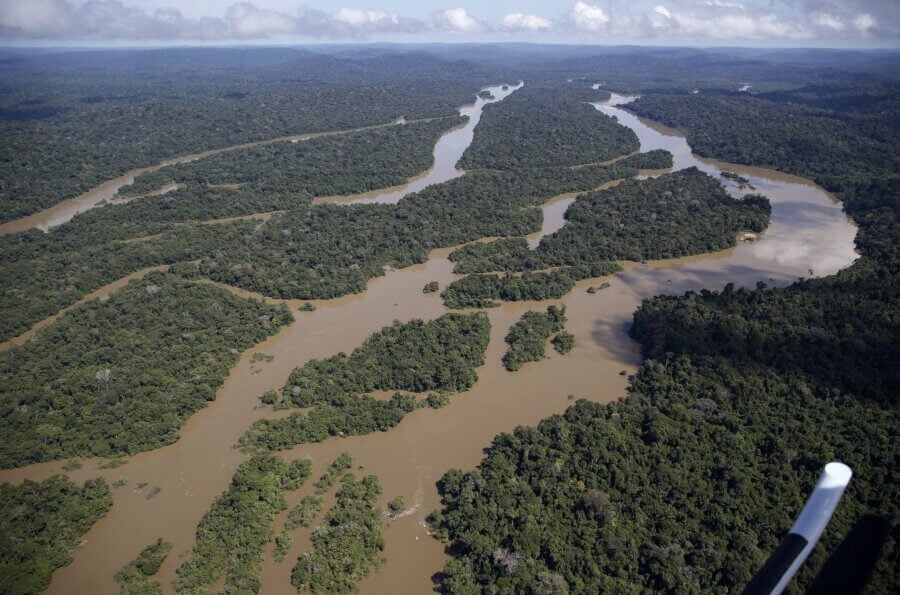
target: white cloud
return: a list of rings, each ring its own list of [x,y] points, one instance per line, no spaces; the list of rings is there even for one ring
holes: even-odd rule
[[[593,32],[597,32],[602,30],[606,27],[610,20],[609,15],[599,6],[593,5],[579,1],[574,6],[571,13],[572,19],[577,29]]]
[[[853,21],[854,26],[858,31],[864,35],[869,35],[874,32],[876,24],[875,20],[870,14],[859,14]]]
[[[383,11],[343,8],[332,14],[314,10],[307,10],[294,14],[268,8],[260,8],[248,1],[230,4],[222,18],[205,17],[190,19],[174,8],[162,8],[150,12],[125,4],[120,0],[89,0],[80,5],[68,0],[0,0],[0,36],[16,38],[106,40],[195,40],[206,41],[294,37],[309,38],[363,38],[370,34],[419,32],[427,28],[423,22]]]
[[[657,5],[653,9],[649,17],[649,21],[654,29],[670,29],[674,22],[671,13],[665,6]]]
[[[738,3],[734,3],[726,2],[719,0],[706,0],[703,4],[704,6],[708,6],[730,8],[745,9],[744,5]]]
[[[366,10],[350,8],[341,8],[335,15],[335,19],[339,21],[344,22],[351,26],[358,27],[362,27],[371,23],[372,25],[390,18],[386,12],[378,10]]]
[[[469,15],[466,9],[462,7],[457,7],[438,11],[433,16],[433,20],[436,27],[443,30],[458,33],[473,33],[482,32],[488,29],[487,25],[484,22]]]
[[[297,8],[304,0],[230,0],[219,5],[213,0],[182,2],[178,0],[0,0],[0,43],[8,39],[140,41],[215,41],[268,39],[395,39],[409,33],[429,33],[433,40],[452,35],[507,33],[523,38],[553,33],[567,40],[625,39],[629,41],[653,39],[676,43],[713,42],[839,40],[848,41],[900,40],[900,12],[896,8],[897,0],[793,0],[789,3],[757,0],[657,0],[649,5],[628,0],[567,0],[568,14],[556,21],[536,14],[516,11],[503,15],[493,27],[461,6],[437,11],[428,22],[374,8],[341,7],[337,2],[333,11]],[[182,5],[187,12],[170,7]]]
[[[297,19],[279,11],[258,8],[247,2],[233,4],[228,8],[225,19],[230,24],[230,30],[237,38],[260,38],[288,34],[296,31],[298,23]]]
[[[390,14],[382,10],[367,10],[352,8],[341,8],[334,16],[334,20],[344,23],[353,28],[364,31],[379,32],[415,32],[425,29],[425,25],[421,21],[395,14]]]
[[[8,0],[0,4],[0,26],[15,31],[41,31],[49,34],[66,32],[65,24],[71,7],[65,2],[61,0]]]
[[[810,14],[811,21],[818,26],[836,31],[843,31],[846,26],[842,19],[832,14],[824,12]]]
[[[504,16],[501,21],[502,27],[509,30],[528,31],[534,32],[541,31],[547,31],[553,29],[553,24],[550,20],[534,14],[511,13]]]
[[[779,39],[807,39],[811,36],[806,29],[776,15],[754,8],[749,8],[741,4],[716,0],[707,0],[693,7],[680,3],[678,9],[670,9],[660,4],[653,8],[648,18],[650,25],[656,32],[667,31],[675,35],[685,35],[694,38],[703,38],[717,40],[739,39],[744,40]]]

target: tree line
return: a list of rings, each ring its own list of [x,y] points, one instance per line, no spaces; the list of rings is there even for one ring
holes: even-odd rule
[[[81,542],[81,537],[100,519],[106,515],[113,503],[110,488],[102,478],[92,479],[79,486],[63,475],[57,475],[40,482],[26,480],[17,485],[6,483],[0,484],[0,591],[11,594],[28,595],[39,593],[49,586],[52,573],[58,568],[72,562],[72,554]]]

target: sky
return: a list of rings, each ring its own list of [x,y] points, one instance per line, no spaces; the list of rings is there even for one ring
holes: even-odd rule
[[[350,42],[507,42],[721,46],[820,47],[900,47],[900,0],[384,0],[251,0],[236,2],[228,0],[0,0],[0,43],[11,45],[109,45],[274,43],[287,44]]]

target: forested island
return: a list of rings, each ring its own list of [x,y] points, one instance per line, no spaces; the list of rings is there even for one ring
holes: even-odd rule
[[[14,89],[1,102],[0,134],[4,139],[0,175],[5,182],[0,195],[0,221],[7,221],[47,207],[136,167],[151,165],[174,156],[294,134],[350,129],[396,121],[401,116],[411,119],[455,115],[457,107],[470,99],[473,89],[496,81],[497,70],[469,64],[452,64],[428,54],[388,61],[370,60],[362,70],[352,62],[302,50],[285,48],[257,49],[189,48],[150,50],[126,50],[113,55],[101,51],[70,53],[64,58],[36,55],[8,62],[2,73],[4,87]],[[155,77],[164,77],[166,85],[158,85]]]
[[[510,330],[504,340],[510,346],[503,357],[503,363],[507,370],[512,372],[521,369],[524,363],[542,360],[545,356],[545,347],[548,340],[553,335],[553,343],[558,352],[563,354],[571,350],[574,345],[574,337],[569,333],[562,332],[567,320],[565,316],[565,307],[549,306],[545,313],[529,311],[523,314]]]
[[[188,192],[202,192],[203,187],[224,187],[229,190],[249,189],[248,199],[283,194],[301,198],[332,195],[349,195],[397,185],[426,170],[433,164],[431,149],[442,133],[465,122],[462,117],[444,117],[382,127],[351,134],[325,136],[294,142],[279,142],[220,154],[192,162],[165,167],[159,171],[138,176],[133,183],[120,189],[118,195],[131,196],[146,194],[173,182],[185,185]],[[257,206],[250,212],[266,210]],[[175,204],[182,205],[188,201],[177,200]],[[241,201],[227,200],[231,204]]]
[[[349,356],[341,353],[327,360],[313,360],[293,372],[279,395],[263,395],[263,401],[281,407],[313,407],[307,412],[293,413],[286,418],[256,421],[240,439],[241,449],[250,452],[283,450],[304,443],[321,441],[333,436],[359,435],[391,429],[416,407],[416,398],[397,392],[388,400],[375,399],[368,394],[376,390],[388,390],[418,392],[432,391],[453,392],[469,389],[477,379],[475,368],[483,364],[490,333],[490,322],[482,312],[468,315],[448,314],[427,323],[417,319],[405,324],[396,323],[374,334]],[[440,399],[433,403],[440,407]]]
[[[888,592],[896,585],[897,461],[898,328],[896,52],[857,55],[844,52],[555,47],[463,46],[93,50],[0,50],[0,181],[0,222],[35,213],[133,169],[206,150],[229,150],[139,176],[113,198],[52,229],[0,234],[0,340],[13,339],[39,323],[46,326],[0,351],[0,482],[0,511],[0,592],[38,593],[53,580],[127,592],[257,592],[292,588],[314,592],[355,591],[371,573],[418,562],[381,555],[434,507],[429,526],[452,558],[444,570],[421,565],[422,582],[451,592],[740,591],[785,534],[824,463],[837,458],[852,466],[855,477],[827,532],[796,580],[797,590],[821,586],[820,569],[861,526],[875,527],[869,591]],[[622,400],[598,405],[599,393],[584,396],[558,415],[478,443],[485,457],[475,470],[436,468],[408,511],[392,460],[357,461],[373,434],[476,410],[449,397],[491,374],[501,388],[523,376],[505,371],[575,347],[575,334],[564,330],[566,306],[576,282],[619,274],[622,262],[670,259],[733,248],[741,231],[762,232],[776,216],[756,175],[722,170],[729,187],[696,169],[659,173],[674,164],[667,150],[643,152],[633,131],[591,106],[609,91],[642,95],[625,109],[682,130],[699,155],[807,176],[838,197],[858,228],[859,261],[832,276],[741,288],[722,269],[719,286],[645,299],[627,330],[645,357]],[[234,397],[248,421],[227,438],[227,449],[245,427],[230,467],[195,465],[219,495],[198,507],[196,536],[186,545],[166,534],[169,508],[189,502],[164,481],[198,452],[169,453],[188,417],[208,405],[247,349],[264,388]],[[433,267],[404,289],[433,309],[399,321],[313,359],[254,345],[278,333],[319,324],[299,341],[340,333],[344,303],[329,299],[367,291],[371,279],[427,261],[437,248],[449,248],[457,280]],[[436,139],[464,121],[457,107],[493,98],[484,86],[525,83],[484,110],[456,179],[426,187],[390,205],[313,204],[312,198],[370,191],[402,183],[432,166]],[[160,528],[95,580],[86,566],[104,564],[90,529],[102,516],[119,529],[125,496],[137,498]],[[543,204],[572,192],[564,225],[532,249],[525,237],[541,230]],[[351,436],[346,453],[323,460],[281,451]],[[605,323],[607,299],[634,299],[624,277],[589,301],[597,325]],[[507,339],[508,354],[486,362],[492,322],[519,307],[494,334]],[[597,329],[568,329],[578,333],[578,354],[543,362],[574,364]],[[263,584],[264,570],[281,561],[285,585]],[[560,306],[525,306],[514,302],[550,299]],[[135,494],[127,476],[106,470],[127,462]],[[405,308],[406,296],[376,305]],[[219,428],[197,424],[212,441]],[[380,530],[385,505],[392,531]],[[292,144],[285,137],[324,133]],[[80,479],[53,476],[61,467]],[[493,435],[511,425],[487,425]]]
[[[520,236],[540,229],[540,211],[535,207],[556,194],[591,189],[615,179],[636,175],[639,169],[670,166],[672,157],[662,150],[633,156],[611,165],[580,168],[553,168],[526,176],[501,172],[470,172],[467,176],[428,188],[401,201],[397,206],[360,205],[348,210],[339,206],[299,207],[273,217],[261,226],[256,221],[226,221],[216,225],[178,224],[188,220],[244,215],[260,208],[267,211],[288,206],[266,198],[242,205],[240,190],[206,188],[208,200],[179,192],[151,199],[93,209],[46,234],[36,231],[0,236],[0,273],[9,289],[0,296],[0,338],[10,338],[28,329],[31,325],[82,298],[88,292],[145,267],[202,259],[200,273],[212,279],[281,298],[330,298],[363,291],[369,279],[383,274],[386,264],[401,267],[425,261],[429,250],[492,236]],[[135,210],[147,212],[147,217],[131,218]]]
[[[630,180],[608,189],[579,196],[566,213],[567,224],[559,231],[544,238],[535,250],[530,250],[524,241],[512,239],[465,246],[450,255],[457,264],[455,272],[525,271],[560,266],[583,265],[598,261],[665,259],[715,251],[734,246],[737,234],[742,231],[760,232],[767,226],[771,208],[765,196],[749,195],[737,200],[730,197],[715,179],[693,168],[643,180]]]
[[[265,545],[273,538],[272,521],[274,515],[288,507],[282,491],[299,489],[312,473],[309,460],[297,460],[289,464],[275,456],[261,455],[249,458],[236,470],[230,488],[218,497],[198,527],[195,547],[177,569],[178,579],[174,586],[177,593],[192,593],[209,591],[223,576],[226,590],[256,593],[260,591],[259,575],[261,554]]]
[[[292,571],[291,583],[300,590],[316,593],[357,592],[360,580],[381,563],[380,552],[385,547],[380,525],[380,516],[374,505],[382,489],[376,476],[368,475],[358,481],[351,473],[342,479],[342,484],[336,495],[337,503],[324,518],[323,524],[312,537],[312,549],[301,556]]]
[[[607,93],[575,88],[561,88],[557,85],[529,84],[503,101],[487,107],[479,125],[479,133],[459,164],[466,169],[523,170],[553,166],[570,166],[603,162],[637,151],[640,147],[634,133],[599,112],[586,102],[601,100]]]
[[[674,258],[733,247],[740,231],[762,231],[767,225],[771,208],[765,196],[749,195],[737,200],[730,197],[716,180],[694,168],[645,180],[624,182],[612,188],[579,196],[566,213],[566,225],[559,231],[543,238],[533,251],[523,238],[502,239],[487,243],[468,244],[450,254],[450,259],[456,262],[455,272],[465,273],[508,272],[505,276],[472,274],[450,284],[442,293],[446,306],[453,308],[497,306],[496,300],[512,301],[560,298],[571,290],[578,280],[609,275],[621,269],[614,261]],[[525,271],[522,275],[508,274]],[[561,267],[551,271],[540,270]]]
[[[478,274],[470,275],[452,283],[441,294],[447,308],[495,307],[499,305],[497,300],[508,301],[517,301],[559,299],[571,291],[577,281],[584,279],[609,275],[620,271],[621,267],[618,263],[601,261],[590,264],[559,268],[551,271],[526,271],[520,275],[514,274],[499,275],[495,274]]]
[[[163,593],[162,584],[153,578],[172,549],[172,544],[164,541],[160,538],[154,543],[142,549],[137,558],[121,569],[114,577],[121,586],[121,592],[125,595],[154,595]]]

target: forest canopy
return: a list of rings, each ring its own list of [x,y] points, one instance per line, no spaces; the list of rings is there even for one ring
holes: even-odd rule
[[[517,371],[527,362],[538,361],[544,358],[546,343],[554,333],[559,333],[554,339],[562,335],[563,353],[571,349],[569,343],[571,335],[567,333],[562,334],[566,322],[565,312],[566,308],[550,305],[544,313],[531,311],[525,312],[511,328],[504,340],[510,346],[503,357],[503,363],[508,371]]]
[[[4,60],[0,66],[0,86],[5,90],[0,101],[0,135],[5,141],[0,150],[0,221],[8,221],[48,207],[134,168],[152,165],[169,158],[227,146],[305,133],[350,129],[392,122],[404,115],[409,120],[456,115],[458,107],[472,100],[479,88],[503,80],[504,74],[490,67],[422,55],[383,60],[380,56],[339,59],[293,48],[169,48],[74,52],[59,51]]]
[[[500,102],[486,106],[472,144],[467,150],[459,164],[465,169],[491,169],[513,171],[604,162],[640,150],[636,134],[588,104],[588,100],[599,101],[609,96],[606,92],[535,84],[531,83],[524,86]]]
[[[239,354],[293,320],[286,308],[240,298],[212,285],[189,282],[173,274],[153,273],[112,293],[108,299],[91,301],[68,312],[26,344],[0,353],[0,467],[11,467],[74,456],[117,456],[151,449],[174,442],[185,419],[212,400],[231,367],[237,362]]]
[[[90,479],[80,487],[64,476],[57,475],[40,482],[26,480],[18,485],[3,483],[0,487],[0,592],[12,595],[29,595],[41,592],[49,586],[52,572],[72,562],[72,553],[80,543],[82,537],[96,521],[105,516],[113,504],[110,489],[103,479]]]
[[[275,514],[288,508],[282,491],[298,489],[310,474],[309,460],[302,460],[289,464],[276,456],[262,455],[249,458],[238,467],[227,490],[218,497],[198,525],[194,548],[177,569],[178,579],[174,586],[178,593],[205,593],[224,577],[225,591],[259,593],[261,586],[259,578],[263,549],[273,536],[272,522]]]
[[[768,224],[771,208],[767,198],[751,194],[738,200],[730,197],[718,181],[694,167],[643,180],[628,180],[606,190],[580,195],[565,213],[566,224],[558,231],[543,238],[534,251],[521,239],[503,239],[484,244],[471,244],[455,251],[449,257],[457,263],[455,272],[523,271],[543,269],[553,266],[581,265],[604,260],[641,260],[675,258],[733,247],[740,231],[762,231]]]

